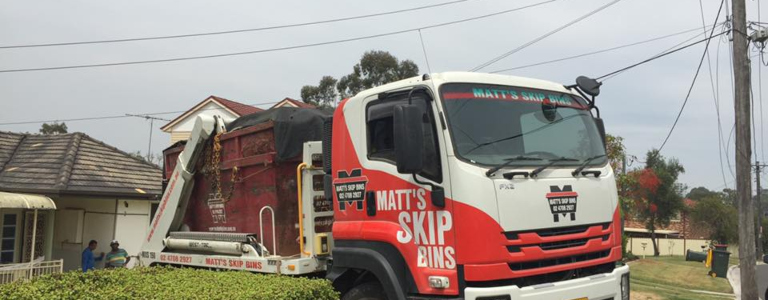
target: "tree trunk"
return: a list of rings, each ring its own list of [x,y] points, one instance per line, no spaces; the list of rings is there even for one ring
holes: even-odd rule
[[[651,234],[652,244],[653,246],[654,256],[657,257],[660,255],[658,248],[655,230],[655,215],[652,215],[650,221],[649,227],[648,225]]]
[[[652,229],[651,230],[651,236],[654,252],[654,256],[656,257],[660,256],[660,251],[659,253],[656,237],[655,228],[654,228]]]

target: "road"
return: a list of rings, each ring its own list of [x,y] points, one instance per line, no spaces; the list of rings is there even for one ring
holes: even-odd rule
[[[768,295],[768,264],[758,263],[757,268],[756,279],[758,287],[758,294],[761,300],[765,300]],[[740,270],[738,266],[731,266],[728,271],[727,277],[734,291],[737,300],[740,300],[740,286],[741,282],[740,277]]]

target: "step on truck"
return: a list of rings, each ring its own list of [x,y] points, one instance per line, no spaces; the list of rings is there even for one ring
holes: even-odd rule
[[[568,86],[547,81],[490,74],[451,72],[420,76],[369,89],[339,103],[331,113],[318,109],[278,108],[242,117],[230,122],[217,116],[198,116],[189,140],[166,149],[164,192],[139,255],[142,265],[175,265],[289,275],[325,276],[345,299],[629,299],[629,267],[621,263],[621,224],[615,178],[605,153],[605,129],[594,101],[601,83],[583,76]]]

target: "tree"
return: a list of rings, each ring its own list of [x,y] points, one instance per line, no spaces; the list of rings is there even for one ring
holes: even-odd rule
[[[719,196],[710,196],[699,200],[691,211],[691,215],[694,225],[702,227],[706,229],[710,232],[710,239],[718,241],[720,243],[725,244],[738,241],[738,234],[737,230],[738,222],[738,213],[736,208],[725,203],[723,198],[720,194]]]
[[[331,76],[324,76],[319,82],[318,86],[305,85],[301,90],[301,97],[304,102],[307,103],[322,107],[333,107],[338,95],[335,89],[338,81]]]
[[[686,196],[686,198],[696,201],[703,200],[701,199],[707,198],[714,197],[723,199],[722,198],[722,194],[715,191],[711,191],[704,187],[697,187],[692,189],[691,189]]]
[[[634,214],[646,227],[650,231],[654,250],[654,256],[659,256],[659,250],[656,241],[656,228],[668,226],[671,219],[677,215],[683,207],[682,196],[684,186],[676,182],[680,173],[684,173],[684,169],[675,158],[666,160],[656,149],[647,152],[645,169],[632,171],[628,176],[632,178],[627,180],[629,185],[628,194],[634,201]]]
[[[606,134],[606,155],[615,173],[622,173],[623,169],[623,161],[626,155],[626,149],[623,143],[623,137]]]
[[[400,61],[388,52],[373,50],[364,53],[359,63],[354,66],[352,73],[340,78],[336,87],[342,98],[347,98],[353,96],[363,90],[399,80],[419,75],[419,68],[412,60],[406,60]]]
[[[50,124],[46,123],[43,123],[39,131],[40,133],[45,134],[66,134],[68,129],[67,126],[64,122],[61,123],[55,122],[54,122]]]

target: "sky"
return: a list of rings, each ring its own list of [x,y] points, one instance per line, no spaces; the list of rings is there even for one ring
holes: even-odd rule
[[[338,78],[349,73],[365,51],[382,50],[417,63],[421,72],[467,71],[505,52],[514,49],[605,4],[611,0],[560,0],[535,7],[459,24],[421,30],[430,70],[417,32],[337,44],[248,55],[163,63],[47,71],[0,73],[0,123],[57,120],[186,110],[211,95],[265,107],[288,96],[299,100],[302,85],[316,84],[324,74]],[[343,0],[309,1],[284,0],[278,1],[18,1],[0,0],[0,46],[127,38],[220,31],[301,23],[391,11],[450,1],[365,1]],[[0,70],[174,58],[294,46],[409,29],[468,18],[537,3],[544,0],[468,0],[459,3],[405,13],[317,25],[223,35],[123,43],[8,49],[0,49]],[[589,56],[501,73],[543,79],[570,85],[580,75],[597,77],[650,57],[699,34],[693,41],[703,38],[700,0],[622,0],[614,5],[479,71],[490,72],[619,46],[692,29],[698,30],[648,43]],[[715,38],[709,46],[709,62],[705,61],[686,107],[662,154],[679,160],[686,170],[679,181],[691,188],[701,186],[713,189],[734,188],[733,139],[728,140],[734,119],[729,46],[727,39]],[[608,133],[623,137],[628,152],[643,161],[646,151],[661,146],[685,98],[704,49],[704,43],[640,66],[605,81],[597,102]],[[141,118],[116,119],[66,122],[70,132],[82,132],[128,152],[147,151],[151,123]],[[764,161],[763,127],[759,87],[758,72],[766,71],[755,56],[753,70],[757,159]],[[156,121],[152,130],[152,153],[158,153],[169,144],[170,136],[158,129],[166,122]],[[702,0],[705,23],[713,24],[721,1]],[[0,126],[0,131],[37,132],[41,123]],[[757,0],[747,1],[747,21],[759,21]],[[717,108],[719,107],[723,147],[719,144]],[[164,114],[156,116],[172,120],[179,114]]]

